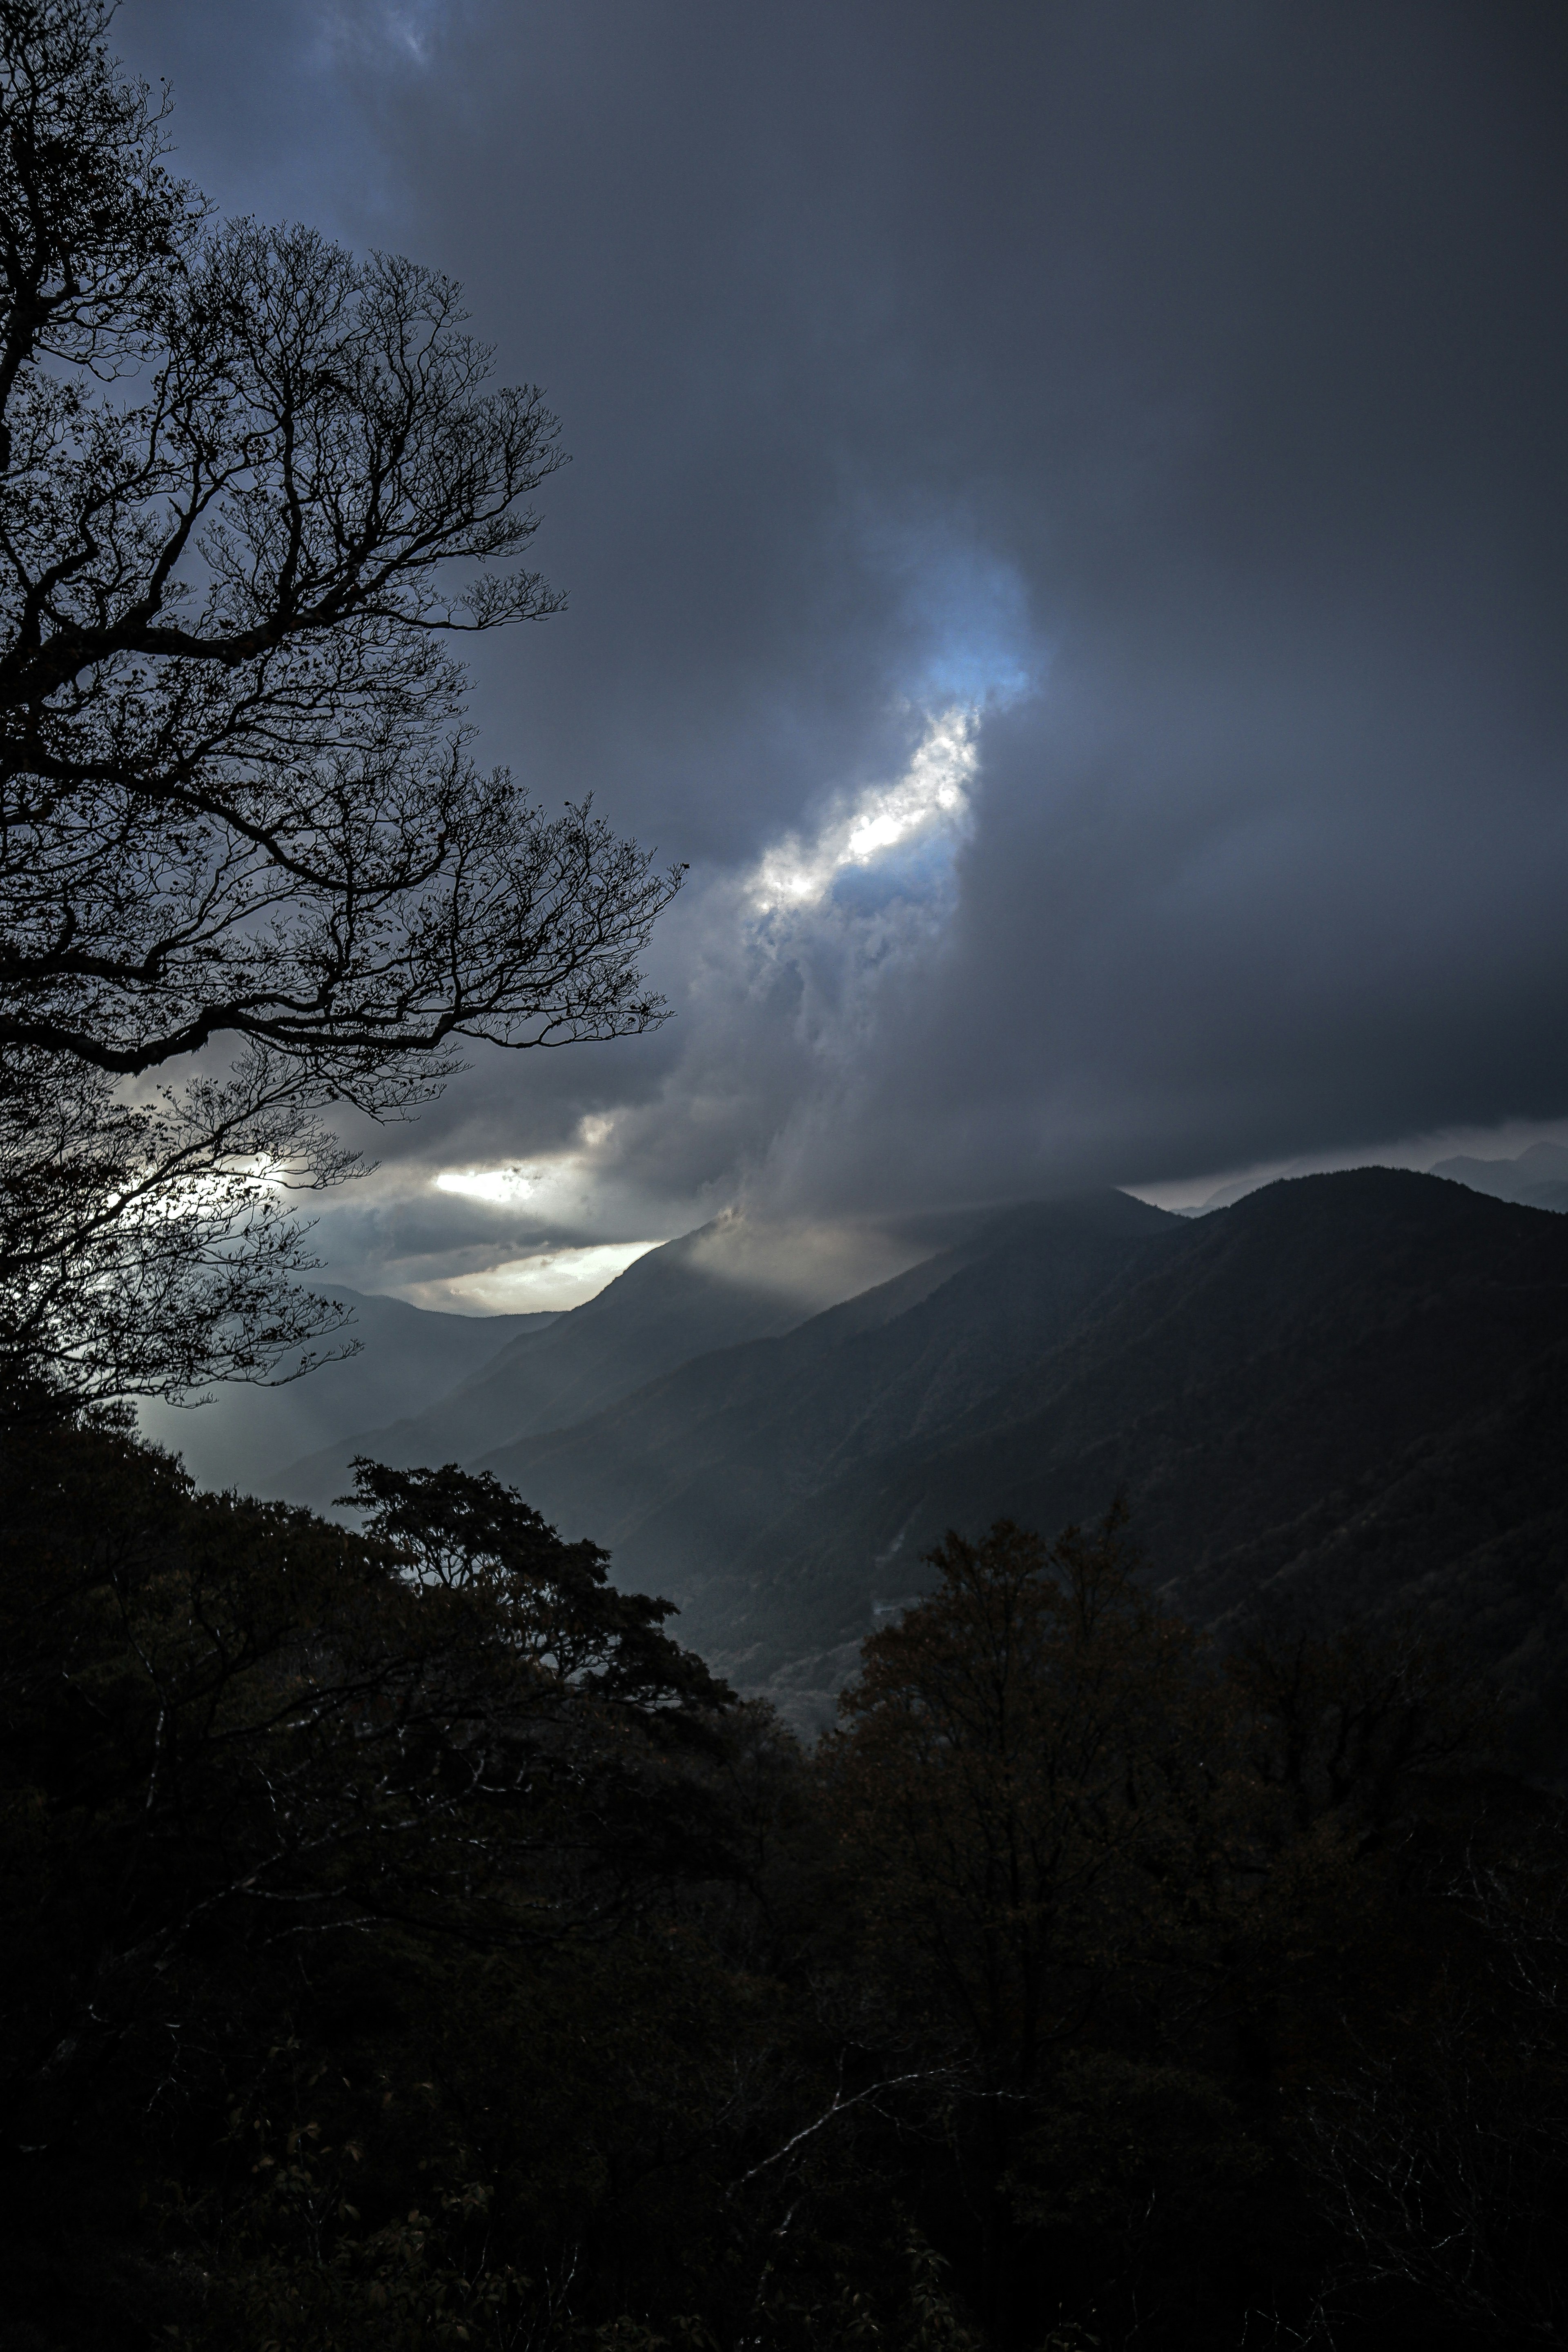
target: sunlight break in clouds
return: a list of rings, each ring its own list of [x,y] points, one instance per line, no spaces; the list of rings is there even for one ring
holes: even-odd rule
[[[474,1272],[404,1286],[397,1294],[414,1305],[436,1310],[472,1314],[566,1312],[590,1299],[658,1244],[654,1241],[551,1248]]]
[[[540,1168],[512,1166],[498,1169],[441,1171],[434,1180],[437,1189],[495,1204],[521,1202],[537,1193],[552,1171]]]
[[[550,1244],[493,1265],[404,1287],[400,1294],[416,1305],[468,1312],[566,1311],[591,1297],[668,1235],[661,1234],[631,1241]],[[585,1215],[591,1216],[594,1172],[580,1153],[570,1153],[558,1159],[496,1167],[445,1170],[433,1178],[435,1191],[497,1207],[522,1207],[543,1223],[582,1227]],[[584,1141],[589,1149],[603,1141],[613,1122],[591,1117],[581,1123]]]
[[[920,711],[921,730],[904,766],[893,778],[839,796],[813,835],[789,834],[769,845],[752,868],[714,885],[706,908],[707,944],[685,1004],[682,1039],[692,1086],[678,1083],[658,1108],[589,1114],[579,1120],[576,1149],[524,1161],[446,1168],[432,1179],[435,1192],[496,1209],[519,1211],[542,1229],[538,1251],[400,1292],[416,1303],[490,1310],[576,1302],[566,1291],[593,1272],[608,1281],[654,1241],[585,1243],[595,1230],[627,1232],[626,1174],[641,1160],[679,1164],[694,1141],[698,1148],[674,1185],[643,1225],[665,1223],[656,1239],[700,1224],[745,1197],[766,1223],[793,1213],[761,1172],[790,1156],[790,1139],[848,1085],[875,1049],[881,992],[911,957],[927,957],[954,903],[957,852],[973,828],[980,727],[991,694]],[[758,1068],[768,1066],[795,1098],[789,1116],[756,1132],[748,1125]],[[798,1283],[823,1256],[823,1235],[796,1223],[784,1251]],[[761,1225],[747,1227],[741,1252],[757,1280]],[[694,1128],[689,1105],[693,1087],[720,1116]],[[783,999],[774,985],[781,969],[793,977]],[[606,1219],[605,1202],[619,1192],[616,1213]],[[569,1233],[576,1246],[544,1241]]]
[[[967,835],[971,818],[970,787],[979,761],[974,734],[978,715],[974,709],[955,704],[931,718],[906,772],[894,782],[865,789],[851,808],[826,823],[809,845],[789,835],[763,856],[751,878],[748,896],[759,915],[820,902],[844,869],[868,866],[894,850],[940,842],[951,850]]]
[[[592,1114],[580,1121],[578,1130],[584,1150],[525,1162],[513,1162],[499,1166],[447,1169],[434,1176],[435,1190],[498,1206],[522,1208],[558,1227],[581,1223],[594,1179],[588,1154],[605,1141],[614,1129],[614,1119]]]

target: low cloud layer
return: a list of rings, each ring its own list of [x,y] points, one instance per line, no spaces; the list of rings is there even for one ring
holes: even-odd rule
[[[738,10],[704,0],[489,0],[215,9],[195,0],[126,0],[116,36],[143,68],[174,78],[181,158],[221,205],[311,218],[360,244],[396,245],[461,277],[504,374],[545,384],[576,461],[551,488],[540,559],[573,596],[566,617],[481,650],[473,703],[484,746],[548,803],[582,795],[692,873],[650,961],[678,1017],[654,1038],[555,1055],[484,1056],[425,1121],[378,1139],[382,1172],[323,1218],[321,1244],[343,1279],[490,1307],[552,1252],[630,1250],[742,1202],[757,1214],[880,1234],[931,1212],[1093,1181],[1155,1186],[1510,1122],[1524,1138],[1568,1117],[1568,673],[1563,669],[1565,38],[1552,12],[1458,5],[974,8],[900,4]]]

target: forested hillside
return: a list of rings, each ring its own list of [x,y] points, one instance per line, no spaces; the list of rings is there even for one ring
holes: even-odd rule
[[[1568,2309],[1558,2218],[1568,2132],[1568,2024],[1559,1991],[1568,1853],[1559,1808],[1503,1769],[1481,1688],[1412,1627],[1258,1636],[1216,1654],[1138,1580],[1115,1522],[1047,1544],[1005,1524],[925,1563],[931,1598],[872,1638],[840,1731],[806,1757],[765,1706],[740,1705],[668,1636],[666,1606],[618,1591],[593,1544],[565,1544],[513,1495],[468,1474],[363,1471],[362,1534],[292,1507],[210,1497],[114,1428],[11,1430],[0,1445],[0,1969],[4,2340],[19,2352],[416,2352],[432,2345],[801,2352],[879,2341],[909,2352],[1064,2352],[1323,2340],[1363,2352],[1550,2341]]]
[[[388,1426],[363,1428],[298,1461],[278,1466],[278,1491],[319,1507],[331,1502],[349,1480],[349,1462],[360,1451],[401,1466],[455,1459],[468,1461],[506,1439],[595,1414],[613,1401],[693,1356],[788,1328],[811,1311],[809,1281],[799,1290],[755,1279],[726,1246],[727,1220],[651,1250],[592,1299],[553,1320],[549,1331],[522,1331],[447,1395],[437,1383],[426,1409]]]
[[[1568,1341],[1568,1221],[1433,1178],[1373,1169],[1273,1185],[1194,1224],[1115,1196],[1008,1214],[953,1262],[921,1270],[934,1286],[868,1335],[826,1316],[779,1340],[704,1360],[577,1429],[487,1457],[567,1527],[599,1528],[627,1574],[677,1595],[687,1636],[743,1683],[779,1682],[802,1720],[824,1720],[808,1661],[841,1648],[840,1674],[883,1605],[921,1590],[920,1555],[951,1526],[971,1532],[999,1512],[1047,1528],[1092,1515],[1119,1491],[1127,1497],[1152,1580],[1199,1622],[1218,1625],[1266,1604],[1323,1623],[1416,1609],[1504,1676],[1524,1735],[1552,1748],[1563,1639],[1557,1594],[1568,1568],[1568,1423],[1562,1410]]]

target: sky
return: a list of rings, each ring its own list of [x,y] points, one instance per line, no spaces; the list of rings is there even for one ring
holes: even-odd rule
[[[954,1211],[1104,1182],[1184,1205],[1240,1171],[1505,1150],[1568,1132],[1567,415],[1568,17],[1530,0],[1253,1],[793,0],[123,0],[114,40],[136,68],[173,82],[177,159],[222,210],[310,221],[352,246],[397,248],[460,279],[501,379],[543,386],[574,462],[546,486],[534,561],[571,600],[560,618],[483,642],[471,672],[479,748],[549,806],[579,797],[689,874],[647,961],[676,1015],[657,1035],[547,1055],[484,1053],[422,1119],[371,1139],[380,1168],[324,1212],[317,1245],[340,1280],[469,1312],[574,1304],[652,1244],[731,1210],[805,1236],[856,1232],[912,1248]]]

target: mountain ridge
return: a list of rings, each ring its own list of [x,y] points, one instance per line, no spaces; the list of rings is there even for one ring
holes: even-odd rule
[[[1181,1221],[1117,1192],[1022,1207],[995,1215],[976,1238],[781,1337],[682,1366],[595,1419],[480,1456],[475,1464],[524,1487],[548,1513],[592,1508],[612,1549],[633,1542],[639,1573],[684,1578],[679,1554],[692,1534],[691,1472],[713,1471],[725,1493],[707,1495],[704,1507],[725,1527],[744,1526],[798,1485],[819,1486],[836,1456],[872,1454],[892,1428],[901,1436],[941,1425],[966,1371],[965,1357],[984,1347],[994,1369],[1008,1345],[1036,1353],[1043,1276],[1051,1283],[1047,1311],[1076,1312],[1132,1251],[1154,1237],[1184,1232]],[[652,1557],[636,1536],[674,1513],[670,1555]],[[697,1460],[671,1473],[668,1442],[684,1426]],[[823,1388],[825,1364],[837,1374]]]
[[[1552,1285],[1527,1284],[1527,1311],[1495,1317],[1489,1347],[1486,1315],[1406,1312],[1367,1322],[1349,1353],[1333,1351],[1303,1376],[1299,1347],[1245,1351],[1217,1382],[1184,1383],[1171,1365],[1143,1383],[1111,1333],[1079,1339],[1079,1362],[1058,1360],[1038,1408],[982,1432],[956,1433],[936,1455],[917,1460],[910,1449],[876,1465],[876,1480],[828,1490],[769,1533],[770,1562],[755,1549],[734,1561],[728,1594],[690,1595],[690,1633],[718,1657],[750,1650],[755,1668],[806,1645],[820,1648],[866,1625],[879,1577],[864,1570],[897,1545],[910,1560],[952,1521],[973,1534],[998,1515],[1049,1528],[1098,1514],[1115,1492],[1126,1493],[1155,1581],[1200,1624],[1233,1619],[1276,1578],[1291,1572],[1297,1601],[1327,1602],[1326,1564],[1284,1533],[1302,1513],[1342,1524],[1356,1489],[1366,1526],[1382,1525],[1379,1541],[1361,1544],[1353,1591],[1337,1586],[1342,1611],[1394,1608],[1422,1572],[1397,1556],[1410,1536],[1406,1520],[1375,1501],[1396,1487],[1402,1450],[1424,1448],[1437,1459],[1464,1452],[1503,1393],[1549,1423],[1541,1396],[1552,1388],[1568,1315],[1563,1307],[1568,1227],[1540,1211],[1496,1204],[1494,1217],[1530,1220],[1558,1270]],[[1559,1581],[1568,1566],[1557,1465],[1568,1459],[1568,1429],[1558,1423],[1558,1442],[1531,1456],[1510,1523],[1496,1532],[1503,1553],[1531,1546],[1525,1530],[1534,1513]],[[1484,1594],[1471,1588],[1459,1614],[1484,1614]],[[773,1584],[771,1605],[756,1606],[760,1581]],[[1140,1335],[1146,1345],[1158,1335],[1153,1318]]]
[[[792,1329],[823,1303],[749,1275],[737,1221],[724,1216],[647,1252],[591,1299],[555,1318],[549,1330],[521,1335],[458,1386],[420,1412],[384,1427],[363,1427],[344,1440],[295,1461],[281,1474],[292,1499],[323,1507],[348,1484],[348,1461],[357,1452],[398,1467],[465,1461],[532,1433],[580,1423],[684,1361],[720,1349]]]
[[[861,1305],[859,1328],[814,1329],[678,1369],[595,1420],[484,1457],[548,1513],[611,1544],[619,1578],[665,1591],[682,1607],[681,1634],[737,1680],[786,1697],[804,1724],[824,1695],[801,1683],[805,1661],[828,1655],[840,1680],[882,1605],[920,1584],[919,1554],[952,1523],[973,1534],[1004,1514],[1050,1530],[1126,1491],[1154,1581],[1200,1623],[1227,1624],[1268,1595],[1342,1610],[1428,1604],[1484,1632],[1483,1648],[1521,1666],[1563,1554],[1568,1506],[1552,1463],[1568,1454],[1559,1382],[1568,1332],[1568,1221],[1431,1176],[1369,1169],[1280,1181],[1196,1223],[1148,1210],[1099,1266],[1025,1279],[1029,1247],[1066,1247],[1073,1215],[1059,1203],[1012,1213],[952,1260],[921,1268],[921,1297]],[[903,1428],[878,1445],[877,1398],[849,1412],[838,1400],[876,1353],[904,1360]],[[1017,1354],[994,1346],[988,1361],[957,1310],[990,1286],[994,1303],[1012,1286]],[[1468,1549],[1418,1529],[1437,1492],[1464,1491],[1468,1518],[1490,1528]],[[1506,1456],[1513,1460],[1511,1496],[1495,1526],[1472,1486]],[[842,1423],[830,1444],[792,1392],[821,1382],[820,1418]],[[923,1370],[923,1338],[949,1319],[947,1361]],[[1535,1450],[1510,1455],[1509,1418],[1537,1432]],[[689,1456],[663,1470],[648,1457],[685,1448]],[[927,1369],[925,1414],[910,1410]]]
[[[316,1294],[350,1306],[353,1319],[342,1337],[360,1343],[354,1355],[321,1365],[307,1376],[273,1386],[231,1383],[195,1408],[178,1408],[153,1401],[143,1402],[137,1418],[144,1436],[184,1456],[200,1484],[275,1496],[287,1490],[287,1465],[309,1446],[313,1452],[365,1425],[416,1408],[434,1387],[443,1391],[483,1369],[501,1349],[556,1321],[552,1313],[468,1317],[415,1306],[407,1301],[317,1278],[309,1286]]]

